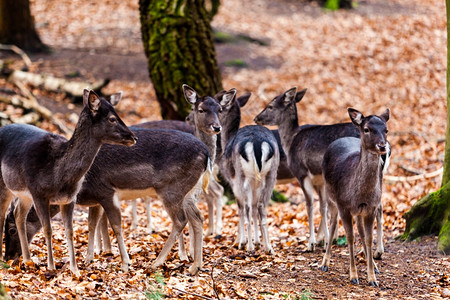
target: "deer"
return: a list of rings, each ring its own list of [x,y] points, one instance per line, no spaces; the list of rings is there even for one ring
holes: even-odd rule
[[[197,126],[197,134],[204,143],[208,144],[209,152],[215,156],[215,136],[220,132],[221,128],[217,115],[220,106],[212,97],[198,97],[198,94],[191,88],[187,86],[183,86],[186,92],[188,102],[192,104]],[[77,204],[90,206],[89,213],[89,241],[87,261],[93,261],[93,232],[100,231],[95,234],[98,246],[103,244],[106,252],[111,251],[111,246],[107,226],[107,218],[100,206],[84,199],[88,197],[77,197]],[[141,131],[150,128],[158,128],[162,127],[176,129],[180,129],[187,132],[193,132],[190,126],[183,122],[173,121],[157,121],[138,124],[130,127],[133,131]],[[6,248],[10,259],[14,258],[19,251],[15,245],[17,240],[15,236],[16,230],[13,216],[9,215],[7,225],[9,226],[7,238],[8,242]],[[30,213],[27,225],[32,237],[40,228],[40,222]],[[185,255],[184,245],[180,235],[180,258],[183,260],[188,260],[186,253]],[[123,195],[117,199],[123,200],[127,200],[137,196],[131,193],[130,195]],[[59,212],[58,208],[52,211],[52,216]],[[191,138],[186,141],[187,145],[195,138]],[[123,260],[127,265],[127,257],[124,255]],[[100,158],[104,157],[104,152],[100,151]],[[92,198],[92,196],[85,192],[84,187],[82,192]],[[180,134],[176,134],[173,138],[180,138]],[[100,164],[93,162],[96,168]],[[88,176],[87,178],[94,178],[97,180],[95,176]],[[185,163],[184,168],[190,169]],[[109,167],[109,164],[105,164],[105,168]],[[116,171],[118,176],[122,174]],[[151,190],[149,194],[155,194]],[[90,186],[87,182],[83,184]],[[194,257],[194,252],[190,255]],[[121,99],[116,97],[117,101]],[[191,246],[192,251],[194,246]],[[145,194],[143,190],[142,195]],[[100,222],[97,221],[101,218]]]
[[[98,96],[95,92],[85,89],[83,93],[83,99],[84,107],[80,114],[76,127],[72,136],[69,140],[62,136],[48,132],[31,125],[17,124],[8,125],[0,129],[0,170],[1,174],[0,187],[0,246],[3,242],[3,231],[5,223],[6,212],[13,197],[17,197],[17,204],[14,211],[24,264],[32,263],[29,248],[26,229],[26,220],[29,209],[33,203],[39,219],[42,224],[47,247],[47,268],[51,271],[55,270],[52,245],[52,231],[50,222],[49,209],[50,205],[59,205],[65,229],[65,235],[70,258],[70,270],[76,277],[80,276],[76,261],[73,242],[73,228],[72,222],[75,199],[85,177],[102,145],[110,144],[129,149],[136,143],[136,137],[128,128],[117,114],[111,104]],[[3,252],[0,247],[0,259]]]
[[[357,228],[360,235],[367,264],[368,283],[372,286],[378,286],[375,274],[376,266],[372,256],[373,230],[373,225],[381,203],[383,170],[382,155],[386,155],[388,150],[387,133],[387,123],[390,117],[390,110],[386,109],[381,115],[371,115],[366,117],[359,111],[353,108],[348,108],[348,113],[352,122],[360,132],[360,138],[348,137],[340,138],[330,144],[325,153],[323,161],[323,173],[328,197],[331,216],[330,231],[334,231],[337,225],[338,212],[344,227],[349,247],[350,267],[350,280],[354,285],[359,283],[354,254],[354,242],[353,219],[356,219]],[[328,271],[330,263],[331,249],[331,238],[329,239],[321,266],[322,271]]]
[[[279,132],[282,146],[286,153],[287,157],[287,162],[290,170],[296,177],[305,196],[307,210],[309,222],[310,237],[307,246],[307,251],[314,251],[316,246],[316,242],[313,218],[314,189],[319,195],[321,220],[318,232],[319,242],[324,241],[324,245],[328,240],[327,219],[327,200],[324,181],[322,175],[323,171],[322,166],[323,156],[328,146],[335,140],[342,137],[352,137],[359,138],[360,134],[358,129],[350,122],[327,125],[321,125],[307,124],[299,126],[297,109],[296,104],[300,102],[308,90],[306,89],[297,92],[297,88],[294,87],[275,97],[254,119],[255,123],[263,125],[277,125]],[[382,239],[382,207],[380,207],[377,217],[378,239],[376,257],[380,258],[384,251]],[[389,154],[382,157],[386,169],[389,163]],[[337,232],[332,232],[334,237]]]
[[[132,127],[148,129],[169,129],[182,131],[187,133],[194,134],[194,127],[185,122],[177,120],[159,120],[155,121],[150,121],[132,125]],[[151,197],[145,197],[141,200],[143,200],[147,218],[147,233],[151,234],[153,231],[152,219],[151,210]],[[136,229],[138,225],[137,205],[137,201],[132,201],[132,218],[131,229]],[[102,220],[99,222],[107,223],[106,215],[102,214]],[[107,246],[106,252],[111,248]]]
[[[182,87],[186,101],[192,105],[192,116],[194,125],[194,136],[205,144],[210,154],[210,160],[214,162],[216,154],[216,146],[217,134],[219,134],[222,128],[218,118],[219,111],[221,107],[213,97],[209,96],[201,97],[194,89],[184,83]],[[222,186],[216,182],[213,176],[209,180],[208,194],[204,194],[208,204],[209,216],[209,228],[206,234],[214,232],[214,224],[220,226],[220,231],[222,218],[221,213],[221,198],[217,198],[217,195],[223,195],[223,190]],[[185,251],[183,239],[183,235],[179,235],[179,255],[182,260],[188,260]],[[183,129],[190,128],[186,123],[180,126],[180,122],[176,123],[171,121],[167,121],[162,124],[157,124],[173,128],[179,128]],[[100,224],[101,232],[107,232],[107,224],[103,219]],[[144,123],[135,127],[143,128],[147,128],[155,123],[149,124]],[[214,206],[217,208],[218,214],[217,222],[214,222]],[[192,258],[194,255],[193,250],[195,246],[191,244],[190,248]],[[107,240],[107,250],[109,245]],[[194,241],[191,237],[191,242]]]
[[[275,253],[269,241],[267,218],[267,208],[276,180],[280,157],[279,148],[276,139],[270,130],[265,127],[257,125],[251,125],[240,128],[241,109],[247,102],[251,94],[236,98],[236,89],[232,89],[223,94],[219,102],[222,108],[219,118],[223,128],[221,135],[221,149],[223,149],[219,163],[224,176],[231,187],[238,206],[239,219],[238,236],[237,240],[239,249],[243,250],[246,246],[247,251],[252,252],[261,245],[258,230],[259,223],[264,249],[267,254]],[[253,220],[254,234],[252,238],[252,222]]]

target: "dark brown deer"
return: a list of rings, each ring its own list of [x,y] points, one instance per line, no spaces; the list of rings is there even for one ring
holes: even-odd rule
[[[313,251],[316,245],[315,230],[314,231],[313,213],[314,189],[319,195],[321,219],[318,232],[319,239],[328,240],[327,219],[327,204],[321,166],[322,162],[323,156],[329,144],[338,138],[345,136],[359,136],[358,130],[350,123],[327,125],[307,125],[299,126],[296,104],[303,98],[306,93],[306,89],[299,91],[294,87],[273,99],[261,113],[256,116],[255,121],[257,124],[268,125],[278,125],[282,146],[286,153],[289,168],[298,180],[305,196],[309,223],[310,236],[307,248],[308,251]]]
[[[263,126],[253,125],[239,128],[241,116],[240,108],[246,104],[250,96],[236,98],[236,90],[232,89],[223,95],[220,101],[222,108],[219,118],[223,128],[221,142],[223,153],[219,163],[225,177],[232,189],[238,205],[239,213],[238,245],[241,250],[246,246],[248,251],[254,251],[255,247],[260,247],[258,224],[260,228],[264,250],[270,254],[274,252],[269,240],[267,218],[267,207],[276,179],[280,156],[279,147],[275,138],[271,131]],[[253,220],[254,234],[252,238],[252,222]],[[247,228],[247,236],[245,230]]]
[[[355,217],[358,230],[360,235],[367,264],[368,283],[373,286],[378,286],[375,274],[376,266],[373,260],[372,252],[373,234],[373,224],[381,203],[383,168],[383,161],[380,156],[387,154],[389,145],[387,141],[387,122],[390,116],[389,108],[380,115],[373,115],[366,117],[358,111],[349,107],[348,112],[353,123],[360,133],[360,138],[347,137],[336,140],[328,147],[323,160],[323,171],[329,203],[331,218],[330,232],[334,232],[337,225],[338,212],[344,226],[349,247],[350,267],[350,279],[352,283],[359,284],[355,261],[353,219]],[[321,267],[324,272],[329,269],[332,238],[330,236]]]
[[[93,91],[84,90],[83,100],[84,106],[72,138],[68,141],[62,136],[50,133],[33,126],[15,124],[6,126],[0,129],[0,159],[1,169],[0,192],[0,246],[3,242],[3,232],[6,212],[13,196],[17,197],[18,201],[14,211],[24,263],[31,261],[26,229],[26,220],[29,209],[34,204],[40,221],[43,225],[48,255],[48,270],[55,270],[52,247],[52,232],[50,222],[49,205],[59,205],[62,213],[70,259],[70,269],[74,275],[79,276],[73,244],[72,216],[75,198],[81,187],[85,175],[91,166],[101,146],[106,143],[131,146],[135,144],[136,139],[134,134],[129,130],[116,113],[112,105],[104,99],[100,99]],[[0,258],[2,252],[0,247]]]

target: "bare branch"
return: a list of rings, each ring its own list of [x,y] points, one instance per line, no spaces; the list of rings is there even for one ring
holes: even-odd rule
[[[9,50],[14,52],[20,56],[24,62],[27,68],[30,68],[32,62],[28,55],[21,49],[18,47],[14,45],[10,45],[0,44],[0,50]]]
[[[441,175],[443,172],[443,167],[442,167],[432,172],[411,176],[396,176],[384,175],[383,177],[386,181],[397,182],[405,182],[418,180],[436,177]]]

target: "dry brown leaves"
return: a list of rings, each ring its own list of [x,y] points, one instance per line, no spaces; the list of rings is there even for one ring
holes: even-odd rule
[[[243,111],[243,124],[251,124],[254,117],[271,98],[294,86],[309,89],[299,106],[300,123],[331,123],[349,120],[345,109],[350,106],[369,114],[378,113],[390,106],[392,114],[389,124],[392,159],[389,175],[405,176],[431,172],[442,167],[446,118],[445,72],[446,68],[446,28],[444,1],[425,0],[363,1],[355,11],[324,12],[313,3],[293,0],[287,1],[254,0],[250,1],[228,0],[222,2],[221,8],[212,25],[217,30],[243,34],[270,42],[269,46],[250,44],[241,45],[240,59],[270,62],[274,67],[240,69],[222,66],[224,88],[236,87],[239,93],[250,91],[254,94]],[[54,221],[55,256],[58,270],[54,275],[46,272],[46,248],[42,235],[38,235],[31,247],[37,267],[29,266],[25,270],[17,266],[1,270],[1,282],[6,285],[9,294],[17,299],[58,298],[126,299],[145,298],[145,291],[150,295],[165,295],[170,298],[198,299],[198,295],[215,298],[217,292],[221,299],[294,299],[309,295],[318,298],[436,298],[449,295],[449,259],[436,253],[433,238],[417,243],[403,244],[392,239],[403,231],[405,224],[402,216],[418,199],[439,187],[440,177],[409,182],[386,182],[382,200],[384,205],[386,252],[379,266],[382,273],[378,276],[382,287],[375,289],[366,287],[363,258],[358,265],[362,284],[354,287],[348,284],[347,248],[335,247],[331,272],[324,273],[317,270],[322,253],[304,253],[307,237],[307,217],[298,183],[276,186],[297,204],[273,204],[269,209],[269,231],[276,255],[250,254],[232,247],[237,224],[237,210],[235,205],[227,205],[224,212],[225,228],[221,239],[206,238],[204,245],[204,270],[196,279],[187,275],[187,265],[179,260],[174,249],[169,256],[166,267],[156,272],[149,267],[167,238],[171,224],[163,208],[155,201],[153,213],[157,234],[147,235],[143,227],[134,232],[130,229],[130,218],[126,212],[123,221],[127,247],[132,260],[131,272],[125,274],[120,271],[120,258],[113,239],[113,256],[97,256],[94,264],[85,264],[83,260],[87,246],[87,214],[81,207],[77,212],[74,221],[77,256],[82,275],[79,279],[72,278],[65,262],[68,256],[60,221]],[[146,60],[142,50],[137,2],[114,0],[96,2],[83,0],[35,1],[32,6],[39,32],[44,42],[56,49],[51,56],[33,56],[33,71],[61,76],[76,70],[83,80],[108,77],[113,80],[104,92],[124,91],[124,98],[118,109],[128,124],[159,118],[159,110],[146,70]],[[69,102],[60,95],[48,95],[35,88],[34,93],[39,99],[50,98],[63,106]],[[60,117],[73,126],[76,119],[61,108]],[[20,110],[0,104],[0,109],[9,114],[21,114]],[[223,65],[226,49],[218,45],[218,60]],[[145,225],[143,206],[139,206],[141,227]],[[56,130],[51,124],[43,123],[42,128]]]

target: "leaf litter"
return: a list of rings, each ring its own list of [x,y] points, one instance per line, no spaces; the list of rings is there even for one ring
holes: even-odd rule
[[[234,44],[216,44],[217,56],[226,90],[235,86],[239,93],[250,91],[254,94],[243,111],[243,125],[251,124],[254,117],[273,97],[294,86],[309,89],[299,106],[299,122],[327,124],[349,120],[345,108],[354,107],[368,114],[379,113],[387,107],[391,107],[392,117],[389,123],[392,160],[388,175],[407,176],[435,171],[443,165],[446,116],[446,33],[445,2],[428,0],[359,1],[358,7],[351,11],[326,12],[314,2],[295,0],[254,0],[250,1],[224,0],[212,23],[214,30],[246,36],[267,42],[263,44],[240,41]],[[163,269],[152,270],[150,266],[162,248],[171,228],[170,220],[158,200],[153,200],[152,213],[156,233],[147,235],[144,206],[139,202],[139,228],[131,230],[131,218],[124,201],[123,225],[126,244],[132,262],[131,271],[127,273],[120,272],[120,257],[114,237],[112,254],[97,254],[93,263],[87,265],[84,260],[87,249],[87,209],[77,208],[74,218],[76,256],[82,277],[72,278],[67,266],[67,253],[62,222],[58,217],[52,223],[57,272],[49,273],[46,268],[46,246],[41,232],[36,236],[31,247],[34,264],[22,266],[11,261],[0,265],[1,281],[9,295],[15,299],[158,299],[165,298],[200,299],[296,299],[327,298],[434,299],[450,296],[450,259],[436,252],[436,237],[428,237],[409,243],[403,243],[394,239],[404,231],[405,222],[402,216],[418,199],[440,187],[440,176],[411,182],[384,182],[383,204],[384,212],[385,253],[378,263],[380,288],[367,287],[364,258],[358,256],[358,267],[361,283],[357,286],[348,283],[348,252],[346,246],[334,246],[330,270],[326,274],[318,269],[322,258],[321,248],[312,253],[306,253],[307,233],[307,216],[299,184],[295,182],[275,187],[290,199],[290,203],[272,203],[269,209],[269,232],[275,255],[266,255],[260,250],[250,254],[233,246],[238,223],[236,203],[224,206],[224,230],[221,237],[206,237],[204,244],[204,264],[202,272],[195,278],[187,274],[189,263],[180,261],[174,248],[171,252]],[[55,50],[50,55],[32,54],[32,71],[54,75],[79,74],[80,80],[112,78],[104,93],[124,91],[124,98],[117,109],[128,125],[160,118],[158,104],[146,70],[147,65],[140,36],[138,5],[136,1],[111,0],[99,2],[83,0],[30,1],[41,39]],[[73,117],[80,108],[63,95],[32,88],[39,100],[66,104],[69,109],[55,112],[72,129],[77,120]],[[23,110],[0,103],[0,108],[9,114],[22,114]],[[246,62],[247,68],[229,67],[227,61],[239,59]],[[39,126],[57,132],[55,126],[44,121]],[[206,219],[206,204],[199,203]],[[8,87],[8,83],[0,78],[0,85]]]

